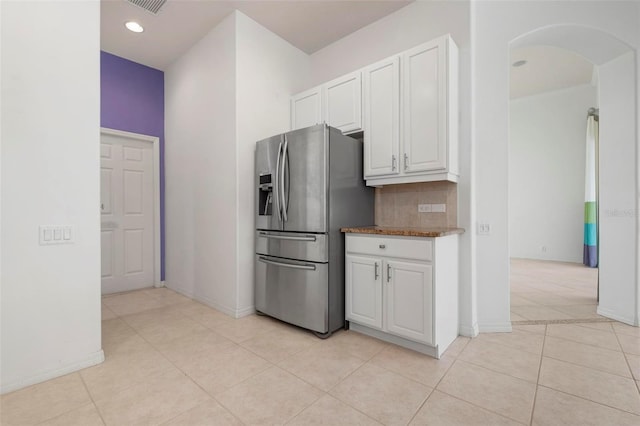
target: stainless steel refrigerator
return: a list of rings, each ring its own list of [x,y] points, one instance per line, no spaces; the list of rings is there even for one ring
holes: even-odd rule
[[[372,188],[366,187],[362,175],[363,150],[361,141],[343,135],[339,130],[322,124],[278,135],[256,143],[256,219],[255,302],[257,311],[310,330],[322,338],[344,326],[344,237],[340,232],[341,227],[374,225],[374,193]]]

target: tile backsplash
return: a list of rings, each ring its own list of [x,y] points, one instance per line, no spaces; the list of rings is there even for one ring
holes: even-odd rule
[[[398,227],[457,227],[457,183],[443,181],[394,185],[389,185],[375,189],[375,224],[379,226]],[[418,204],[446,204],[446,212],[442,213],[431,212],[427,213],[418,212]]]

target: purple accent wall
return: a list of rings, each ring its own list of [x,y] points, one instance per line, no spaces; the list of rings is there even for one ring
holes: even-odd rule
[[[164,198],[165,181],[164,170],[164,75],[162,71],[139,64],[117,56],[101,51],[101,126],[103,127],[159,137],[160,143],[160,206],[161,228],[161,280],[165,279],[165,240],[164,229],[165,225]]]

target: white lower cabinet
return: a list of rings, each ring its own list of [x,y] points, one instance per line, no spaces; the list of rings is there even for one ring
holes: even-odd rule
[[[382,269],[382,260],[374,258],[346,255],[346,290],[345,299],[347,316],[351,319],[365,325],[378,329],[382,329],[382,281],[380,273]]]
[[[387,332],[424,343],[433,344],[432,325],[432,265],[400,261],[386,260],[387,285],[385,293],[386,309],[385,308]]]
[[[346,318],[353,330],[419,351],[438,358],[458,334],[458,276],[457,271],[458,235],[434,238],[385,236],[362,234],[347,234],[345,266],[346,276]]]

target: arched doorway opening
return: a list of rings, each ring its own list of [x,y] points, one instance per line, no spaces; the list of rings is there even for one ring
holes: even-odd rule
[[[637,218],[636,133],[636,52],[625,43],[599,30],[575,25],[555,25],[541,28],[515,38],[509,45],[511,50],[534,46],[552,46],[573,52],[594,64],[598,72],[598,101],[600,121],[599,143],[599,198],[598,203],[600,290],[597,314],[630,324],[637,325],[638,290],[637,285]],[[508,215],[514,214],[510,207]]]

